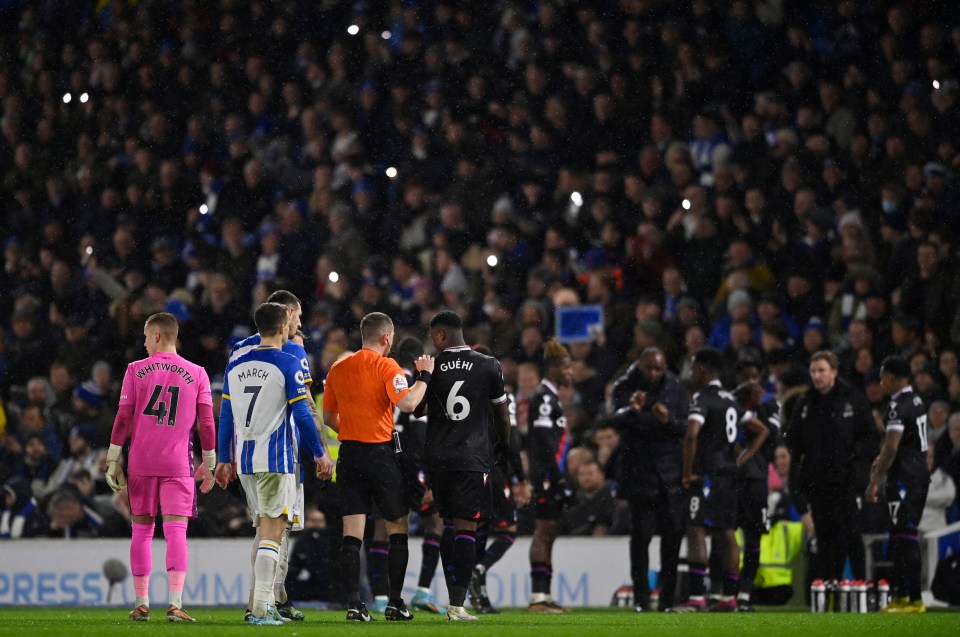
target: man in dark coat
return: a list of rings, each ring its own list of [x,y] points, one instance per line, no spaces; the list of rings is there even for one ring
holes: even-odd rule
[[[684,497],[680,479],[682,442],[686,429],[688,402],[685,390],[675,374],[667,370],[663,351],[649,347],[615,384],[613,392],[614,407],[618,409],[612,420],[622,436],[622,467],[617,495],[629,501],[632,521],[630,552],[636,611],[641,612],[649,610],[648,545],[653,534],[659,534],[661,539],[661,567],[659,578],[660,595],[658,609],[674,607],[679,547],[683,536]]]

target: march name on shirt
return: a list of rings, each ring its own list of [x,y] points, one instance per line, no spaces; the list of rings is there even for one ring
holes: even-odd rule
[[[185,380],[188,385],[193,384],[194,380],[193,376],[181,365],[159,362],[154,362],[139,369],[136,374],[137,379],[142,379],[151,373],[157,371],[171,372],[180,376]]]
[[[245,369],[238,372],[238,379],[242,382],[252,378],[258,378],[262,380],[267,380],[269,374],[268,370],[254,367],[255,368]]]

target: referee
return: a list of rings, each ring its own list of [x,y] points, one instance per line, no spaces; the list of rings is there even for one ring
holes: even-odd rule
[[[424,397],[434,365],[432,356],[420,356],[415,362],[416,369],[415,382],[410,387],[402,368],[389,356],[395,335],[393,322],[387,315],[374,311],[361,320],[362,349],[334,364],[326,377],[323,415],[325,424],[338,433],[341,442],[337,470],[341,510],[343,515],[342,574],[348,599],[347,621],[373,621],[359,596],[360,553],[367,515],[371,512],[371,500],[375,503],[385,521],[389,537],[388,573],[390,598],[384,613],[385,619],[397,621],[411,620],[413,616],[406,607],[402,598],[403,582],[408,560],[407,509],[403,475],[393,417],[394,405],[405,413],[411,413]]]

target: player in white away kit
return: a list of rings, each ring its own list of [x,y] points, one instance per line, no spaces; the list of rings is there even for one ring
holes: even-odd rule
[[[280,554],[274,590],[277,610],[284,619],[303,621],[305,616],[288,600],[285,584],[289,561],[289,536],[291,531],[299,531],[303,529],[303,468],[300,462],[299,433],[294,425],[293,454],[295,466],[294,472],[298,478],[298,497],[280,544]],[[308,357],[302,343],[294,340],[301,325],[302,306],[297,296],[286,290],[277,290],[267,298],[267,302],[279,303],[286,306],[288,319],[288,341],[280,348],[283,352],[293,355],[297,360],[304,375],[304,384],[309,387],[313,381]],[[255,334],[235,344],[232,349],[229,358],[230,363],[261,345],[260,334]],[[306,403],[318,432],[322,430],[320,416],[312,397],[308,391]],[[259,518],[254,518],[254,525],[257,529],[253,545],[254,555],[259,548]],[[253,591],[251,587],[247,608],[244,617],[246,621],[252,613]]]
[[[169,586],[169,604],[166,616],[172,622],[195,622],[182,608],[182,592],[188,563],[187,520],[196,516],[196,479],[204,479],[200,490],[205,493],[212,489],[216,439],[209,379],[204,369],[177,355],[178,322],[172,314],[160,313],[149,316],[144,327],[145,344],[149,357],[129,364],[124,375],[119,405],[108,451],[106,481],[117,493],[128,483],[119,464],[122,447],[129,436],[130,442],[127,472],[129,478],[128,491],[132,521],[130,559],[136,598],[130,618],[136,621],[147,621],[149,617],[149,584],[152,561],[151,548],[158,506],[162,512],[164,534],[167,546],[166,564]],[[198,422],[204,460],[194,475],[192,443],[193,429]]]
[[[234,459],[252,515],[259,518],[259,542],[254,558],[254,593],[249,623],[261,625],[281,625],[283,621],[275,606],[274,587],[282,538],[297,502],[298,478],[295,461],[294,426],[299,434],[301,442],[311,454],[318,466],[318,474],[325,479],[332,475],[334,464],[323,451],[315,425],[305,402],[309,396],[299,361],[281,350],[288,337],[288,310],[283,304],[267,302],[258,307],[254,316],[262,344],[229,363],[224,383],[219,435],[219,463],[216,468],[217,482],[224,488],[234,477]]]

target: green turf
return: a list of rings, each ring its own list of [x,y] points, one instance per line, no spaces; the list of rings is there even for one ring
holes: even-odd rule
[[[346,624],[343,612],[304,609],[308,620],[275,627],[246,626],[242,622],[242,610],[217,608],[188,609],[200,623],[188,625],[166,623],[162,608],[155,609],[156,615],[147,623],[131,623],[122,609],[48,608],[1,607],[0,612],[0,634],[28,637],[35,635],[80,635],[103,636],[142,634],[159,635],[201,635],[205,637],[232,637],[253,632],[289,637],[326,636],[334,634],[413,635],[418,637],[476,635],[535,637],[539,635],[568,634],[586,637],[614,635],[690,637],[695,634],[716,637],[751,635],[774,637],[837,635],[844,637],[865,636],[874,637],[920,635],[927,637],[960,635],[960,613],[936,612],[911,616],[826,614],[816,615],[803,612],[760,612],[753,614],[711,614],[689,615],[652,614],[639,615],[624,609],[601,609],[577,610],[565,616],[531,615],[522,610],[509,610],[498,616],[485,616],[477,623],[451,624],[442,617],[419,613],[412,623],[391,623],[379,621],[372,625]]]

